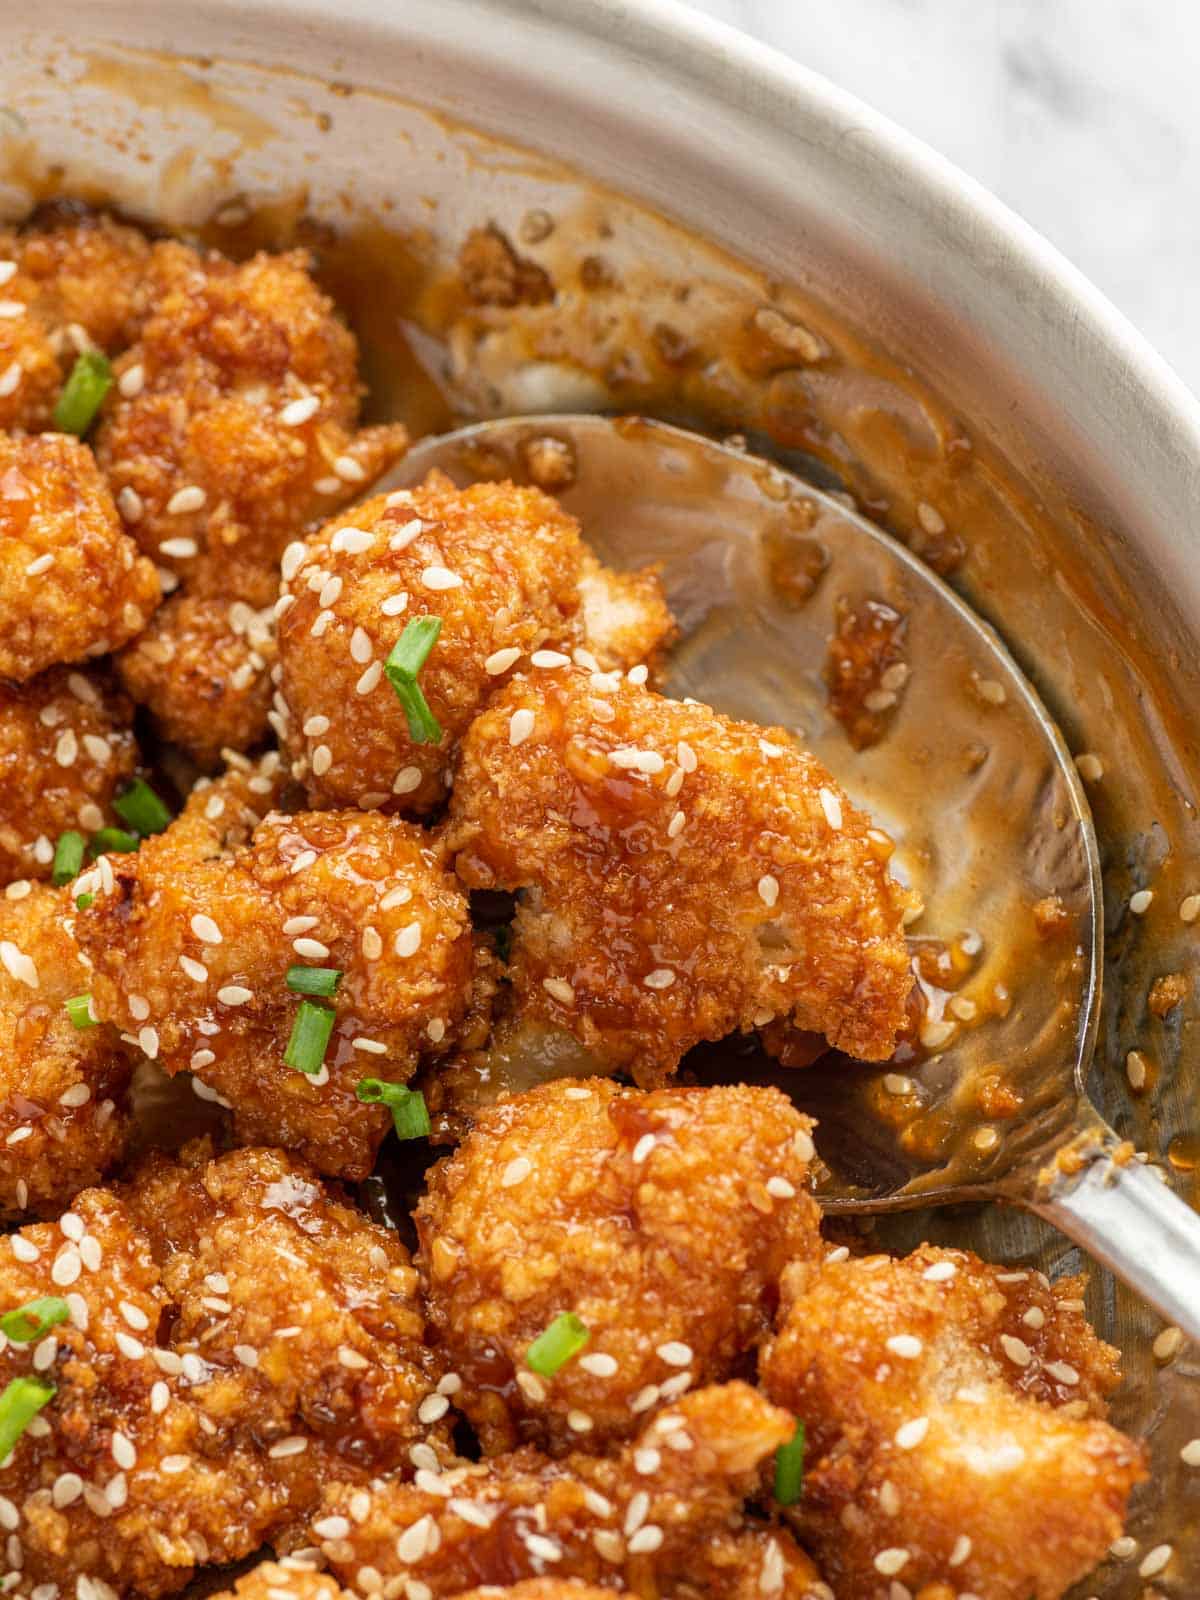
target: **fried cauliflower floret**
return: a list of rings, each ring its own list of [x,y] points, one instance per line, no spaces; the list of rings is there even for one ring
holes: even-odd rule
[[[43,1214],[61,1209],[78,1190],[99,1180],[123,1155],[127,1122],[126,1096],[134,1056],[110,1026],[75,1027],[64,1006],[67,1000],[88,992],[90,976],[69,930],[74,907],[66,892],[40,884],[26,885],[20,898],[0,897],[0,1218],[11,1219],[31,1210]]]
[[[625,574],[603,566],[590,552],[585,557],[579,584],[585,638],[598,666],[605,671],[645,666],[651,676],[659,669],[663,655],[676,636],[677,628],[665,598],[661,582],[652,569]]]
[[[236,598],[261,608],[276,599],[278,560],[288,540],[314,518],[332,513],[402,454],[407,435],[398,423],[355,432],[360,397],[355,340],[311,278],[307,254],[260,255],[237,265],[212,252],[201,256],[179,244],[159,245],[159,271],[167,285],[135,344],[114,367],[119,383],[106,405],[96,434],[97,457],[132,533],[147,554],[182,578],[192,594]]]
[[[887,873],[888,842],[848,800],[817,760],[790,745],[787,734],[730,720],[701,705],[669,701],[611,675],[555,670],[514,677],[465,737],[452,795],[447,843],[468,888],[523,891],[513,927],[511,970],[517,1018],[544,1022],[573,1035],[599,1066],[628,1069],[644,1084],[662,1079],[692,1045],[785,1016],[862,1059],[887,1058],[902,1022],[911,976],[901,925],[907,896]]]
[[[0,676],[24,682],[49,666],[115,650],[143,628],[162,597],[158,575],[125,532],[89,448],[62,433],[15,437],[0,433]]]
[[[56,839],[67,829],[89,834],[119,822],[111,802],[129,783],[138,764],[138,753],[131,727],[132,707],[103,674],[54,668],[23,685],[0,683],[0,881],[50,876]]]
[[[238,1579],[232,1588],[214,1596],[212,1600],[353,1600],[352,1596],[327,1574],[319,1572],[303,1561],[286,1560],[282,1562],[266,1561]]]
[[[311,803],[316,806],[366,803],[420,814],[444,798],[448,767],[466,728],[513,663],[546,646],[577,637],[578,585],[583,553],[577,524],[541,491],[485,482],[460,491],[438,472],[417,489],[374,498],[328,523],[285,556],[282,595],[292,597],[278,624],[288,747],[302,765]],[[407,625],[424,614],[441,617],[441,632],[419,675],[423,694],[444,732],[439,743],[414,744],[402,704],[381,668]]]
[[[0,1469],[10,1570],[20,1571],[25,1594],[75,1594],[77,1578],[108,1585],[119,1595],[156,1596],[181,1589],[197,1566],[243,1559],[286,1522],[309,1515],[332,1473],[345,1483],[404,1466],[414,1443],[436,1453],[414,1411],[429,1390],[412,1271],[396,1238],[327,1194],[310,1171],[275,1151],[241,1151],[212,1163],[198,1150],[186,1169],[158,1159],[121,1190],[86,1189],[61,1218],[0,1239],[0,1302],[7,1311],[46,1297],[66,1297],[69,1319],[24,1343],[9,1341],[0,1353],[0,1383],[37,1377],[55,1391]]]
[[[1098,1339],[1079,1310],[1080,1279],[1065,1280],[1051,1290],[1037,1274],[1001,1271],[969,1253],[925,1246],[902,1260],[881,1256],[800,1265],[786,1275],[779,1334],[764,1350],[760,1373],[769,1396],[805,1420],[807,1441],[804,1493],[794,1510],[796,1525],[824,1564],[836,1591],[869,1600],[888,1600],[895,1577],[912,1593],[973,1593],[999,1600],[1054,1600],[1092,1568],[1121,1531],[1128,1492],[1145,1477],[1142,1449],[1103,1421],[1104,1397],[1117,1383],[1117,1353]]]
[[[608,1457],[579,1452],[555,1463],[528,1446],[479,1466],[463,1466],[427,1483],[380,1482],[364,1494],[338,1485],[329,1490],[311,1531],[335,1576],[351,1584],[365,1567],[380,1575],[383,1596],[405,1594],[404,1579],[437,1600],[494,1583],[503,1587],[550,1572],[558,1583],[577,1578],[606,1590],[686,1600],[748,1600],[759,1594],[782,1594],[786,1600],[813,1600],[830,1595],[810,1562],[785,1530],[743,1517],[742,1500],[754,1488],[755,1468],[794,1433],[794,1419],[742,1383],[733,1383],[692,1393],[649,1423],[635,1442]]]
[[[789,1260],[812,1258],[819,1250],[819,1213],[805,1186],[811,1126],[776,1089],[749,1086],[669,1089],[646,1093],[598,1080],[553,1083],[487,1109],[457,1152],[435,1168],[416,1211],[422,1275],[431,1327],[464,1385],[456,1402],[475,1426],[489,1454],[530,1439],[562,1452],[576,1443],[585,1424],[589,1444],[630,1437],[649,1408],[694,1386],[722,1379],[769,1332],[777,1300],[777,1280]],[[564,1312],[573,1312],[590,1331],[585,1351],[548,1378],[538,1377],[526,1364],[528,1348]]]
[[[93,343],[112,353],[130,342],[148,308],[152,275],[148,276],[152,248],[141,234],[104,216],[57,213],[22,234],[0,234],[0,297],[5,315],[0,316],[0,429],[42,430],[51,427],[53,408],[76,356]]]
[[[322,1170],[351,1178],[365,1177],[392,1119],[384,1105],[359,1103],[355,1087],[365,1077],[405,1082],[421,1054],[440,1043],[467,1005],[474,957],[467,903],[427,836],[410,823],[373,813],[325,812],[267,816],[246,846],[221,854],[196,814],[143,845],[138,854],[111,858],[112,883],[77,920],[78,938],[95,966],[92,988],[97,1013],[137,1036],[142,1049],[170,1075],[190,1069],[232,1109],[239,1140],[278,1143],[301,1152]],[[284,1056],[302,998],[287,987],[286,972],[294,965],[334,968],[343,975],[331,1005],[337,1017],[320,1069],[313,1075],[287,1065]]]
[[[244,752],[262,744],[267,733],[272,694],[269,672],[276,659],[274,620],[270,608],[257,611],[243,602],[178,594],[169,598],[142,634],[124,649],[115,662],[118,678],[133,700],[148,710],[159,736],[183,748],[205,769],[215,768],[224,749]]]

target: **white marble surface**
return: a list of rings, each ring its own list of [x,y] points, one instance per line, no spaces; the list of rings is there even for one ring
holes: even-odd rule
[[[842,85],[916,134],[977,178],[1057,245],[1115,302],[1196,391],[1200,390],[1200,0],[690,0],[697,8],[760,38]]]

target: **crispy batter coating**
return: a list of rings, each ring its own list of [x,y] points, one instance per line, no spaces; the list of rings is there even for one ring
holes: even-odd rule
[[[460,1600],[494,1600],[501,1595],[511,1600],[612,1600],[613,1591],[568,1578],[563,1579],[547,1577],[523,1580],[511,1586],[488,1585],[468,1592]],[[630,1600],[627,1591],[620,1591],[626,1600]]]
[[[1038,1274],[1002,1271],[965,1252],[925,1246],[900,1261],[882,1256],[799,1265],[784,1278],[784,1305],[778,1335],[763,1353],[762,1377],[769,1396],[805,1420],[807,1434],[805,1488],[793,1515],[839,1592],[863,1600],[888,1600],[894,1576],[911,1592],[972,1593],[998,1600],[1054,1600],[1092,1568],[1121,1531],[1127,1495],[1145,1475],[1142,1448],[1103,1422],[1104,1398],[1117,1384],[1117,1353],[1098,1339],[1082,1315],[1081,1279],[1064,1280],[1052,1290]]]
[[[49,666],[116,649],[144,627],[162,597],[157,571],[126,534],[89,448],[62,433],[19,438],[0,433],[0,676],[24,682]]]
[[[246,1149],[212,1162],[200,1148],[183,1168],[157,1157],[124,1189],[86,1189],[63,1217],[0,1240],[0,1303],[8,1310],[44,1296],[67,1296],[71,1316],[43,1341],[7,1344],[0,1354],[0,1382],[40,1373],[57,1391],[0,1469],[10,1570],[21,1572],[19,1596],[41,1595],[47,1583],[72,1596],[79,1577],[110,1585],[117,1593],[156,1596],[182,1588],[196,1566],[243,1559],[285,1522],[310,1513],[329,1478],[358,1483],[376,1471],[404,1468],[412,1448],[436,1460],[446,1441],[419,1422],[415,1411],[433,1388],[411,1268],[397,1239],[324,1191],[311,1171],[278,1152]]]
[[[652,568],[627,574],[605,567],[589,552],[585,554],[579,585],[586,642],[600,668],[606,671],[646,666],[652,682],[679,630],[666,602],[662,582]]]
[[[794,1419],[739,1382],[692,1393],[648,1423],[635,1443],[608,1457],[579,1453],[555,1463],[528,1446],[479,1466],[464,1466],[437,1477],[420,1473],[414,1485],[382,1481],[365,1494],[339,1485],[330,1489],[312,1530],[335,1575],[371,1595],[400,1596],[414,1579],[436,1600],[491,1584],[504,1587],[550,1573],[558,1583],[574,1578],[650,1600],[751,1600],[751,1596],[782,1595],[787,1600],[828,1600],[829,1594],[811,1563],[784,1529],[746,1520],[741,1503],[754,1486],[755,1467],[793,1434]]]
[[[78,353],[95,343],[111,353],[130,343],[149,306],[153,285],[151,246],[141,234],[102,215],[51,213],[45,221],[20,234],[0,233],[0,272],[15,269],[0,293],[7,314],[0,318],[0,428],[35,431],[51,427],[53,410],[65,378]]]
[[[327,1574],[319,1572],[303,1561],[287,1559],[281,1562],[268,1561],[262,1563],[238,1579],[232,1588],[214,1596],[212,1600],[353,1600],[352,1596]]]
[[[277,563],[285,545],[308,521],[337,509],[399,457],[407,440],[401,424],[355,430],[360,395],[355,340],[311,278],[306,252],[257,256],[237,266],[214,252],[202,256],[177,243],[159,245],[158,270],[167,285],[135,344],[117,363],[118,386],[107,402],[96,435],[97,456],[132,532],[146,554],[184,579],[193,594],[228,596],[261,608],[276,599]]]
[[[602,1065],[628,1069],[644,1084],[662,1079],[692,1045],[785,1016],[863,1059],[887,1058],[902,1022],[911,976],[901,925],[906,896],[886,871],[890,844],[848,800],[817,761],[789,743],[787,734],[733,721],[701,705],[670,701],[609,675],[556,670],[515,677],[467,732],[452,794],[447,843],[468,887],[524,890],[513,929],[511,974],[518,1013],[573,1033]]]
[[[317,806],[365,802],[416,813],[429,811],[444,798],[448,766],[466,727],[514,663],[540,648],[578,639],[579,578],[584,554],[577,523],[539,490],[485,482],[460,491],[441,473],[432,473],[421,488],[373,498],[325,525],[285,559],[282,592],[294,598],[278,622],[283,695],[289,709],[286,736],[292,755],[302,761],[311,803]],[[444,731],[440,744],[413,744],[403,706],[381,668],[409,621],[428,613],[442,618],[441,632],[420,674],[422,692]]]
[[[99,1180],[122,1157],[128,1120],[126,1097],[134,1056],[110,1025],[76,1029],[65,1009],[67,999],[88,992],[90,976],[70,932],[73,905],[66,890],[27,884],[19,898],[0,897],[0,1218],[11,1219],[31,1210],[44,1215],[60,1210],[78,1190]]]
[[[476,1427],[489,1454],[530,1439],[562,1452],[586,1433],[589,1444],[632,1436],[647,1410],[695,1385],[720,1380],[766,1335],[774,1317],[779,1276],[789,1261],[813,1257],[819,1252],[819,1212],[806,1187],[810,1124],[777,1090],[750,1086],[669,1089],[646,1093],[598,1080],[549,1084],[485,1110],[458,1151],[434,1169],[416,1213],[429,1322],[464,1386],[456,1402]],[[585,1351],[549,1378],[537,1377],[525,1364],[528,1348],[564,1310],[578,1315],[591,1333]]]
[[[96,967],[92,988],[97,1012],[137,1036],[142,1049],[170,1074],[190,1069],[232,1109],[238,1137],[297,1149],[324,1171],[358,1179],[366,1175],[392,1119],[387,1108],[358,1102],[355,1085],[365,1076],[403,1082],[413,1074],[419,1055],[440,1043],[467,1006],[474,958],[467,903],[428,837],[411,823],[374,813],[334,812],[267,815],[248,844],[225,854],[214,846],[206,812],[213,797],[202,795],[190,815],[131,855],[111,858],[111,887],[77,918],[78,937]],[[313,1077],[286,1065],[284,1056],[300,1002],[284,981],[290,965],[334,967],[343,974],[335,999],[336,1021],[321,1070]]]
[[[63,830],[77,830],[89,834],[119,821],[111,807],[112,799],[127,786],[138,764],[138,753],[131,727],[132,706],[103,673],[52,668],[24,685],[0,683],[0,880],[49,877],[56,843]]]
[[[272,695],[270,672],[276,658],[274,619],[270,608],[255,610],[243,601],[196,597],[183,593],[170,596],[143,633],[123,650],[116,660],[117,677],[134,701],[148,709],[159,736],[181,747],[206,769],[217,767],[223,750],[246,752],[261,744],[266,736]]]

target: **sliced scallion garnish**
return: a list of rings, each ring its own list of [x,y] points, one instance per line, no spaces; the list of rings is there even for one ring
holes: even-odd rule
[[[137,834],[146,837],[165,831],[172,819],[170,811],[154,790],[144,780],[137,778],[124,793],[113,800],[113,808],[123,821]]]
[[[104,827],[91,837],[88,847],[88,852],[92,857],[108,853],[130,853],[138,851],[141,841],[137,835],[115,827]]]
[[[308,1075],[315,1075],[320,1072],[336,1018],[334,1010],[305,999],[299,1006],[284,1057],[286,1064]]]
[[[528,1348],[525,1358],[526,1364],[533,1372],[546,1377],[553,1376],[586,1346],[590,1338],[590,1331],[575,1313],[566,1312],[560,1314]]]
[[[441,630],[442,621],[439,617],[427,615],[409,621],[385,662],[385,672],[405,712],[412,741],[417,744],[438,744],[442,736],[442,728],[430,709],[417,679]]]
[[[43,1297],[0,1315],[0,1329],[13,1343],[27,1343],[39,1337],[51,1328],[67,1320],[70,1313],[68,1303],[60,1297]]]
[[[339,969],[312,967],[293,965],[287,970],[286,983],[288,988],[297,993],[331,998],[336,992],[343,975]]]
[[[805,1425],[797,1419],[794,1434],[791,1440],[777,1448],[775,1460],[774,1497],[777,1503],[784,1506],[792,1505],[801,1498],[805,1450]]]
[[[420,1091],[414,1091],[403,1085],[372,1078],[363,1078],[356,1086],[356,1096],[362,1103],[387,1105],[391,1111],[396,1135],[403,1140],[424,1137],[430,1133],[431,1125],[424,1096]]]
[[[72,1025],[80,1031],[96,1025],[97,1020],[93,1015],[91,1009],[91,995],[86,993],[66,999],[65,1007]]]
[[[100,350],[93,349],[82,352],[77,358],[55,406],[53,414],[54,425],[59,431],[82,437],[87,433],[113,381],[111,366],[106,356]]]
[[[69,830],[60,835],[55,850],[52,867],[52,880],[55,885],[62,886],[71,881],[80,873],[84,860],[85,841],[83,836],[79,831]]]
[[[16,1444],[34,1417],[54,1396],[57,1388],[52,1384],[32,1377],[20,1377],[11,1381],[0,1395],[0,1469],[5,1466]]]

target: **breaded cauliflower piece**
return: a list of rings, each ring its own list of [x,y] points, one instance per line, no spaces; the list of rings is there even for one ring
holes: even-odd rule
[[[602,565],[590,551],[585,553],[579,583],[584,636],[597,666],[604,671],[634,669],[644,665],[652,681],[679,629],[667,605],[660,579],[652,568],[630,573],[616,571]]]
[[[54,433],[23,437],[0,434],[0,677],[25,682],[50,666],[117,649],[145,627],[162,596],[157,571],[126,534],[90,450],[73,437]]]
[[[419,1474],[415,1485],[383,1480],[364,1492],[337,1485],[329,1490],[311,1530],[336,1577],[372,1594],[403,1595],[405,1580],[436,1600],[489,1584],[504,1586],[551,1572],[557,1582],[573,1579],[642,1596],[702,1597],[706,1600],[744,1600],[770,1593],[792,1600],[829,1600],[829,1591],[787,1530],[743,1517],[742,1501],[754,1488],[756,1467],[793,1434],[794,1419],[741,1382],[697,1391],[651,1421],[636,1440],[611,1457],[578,1453],[554,1463],[529,1446],[477,1466],[464,1466],[436,1477]]]
[[[277,1143],[301,1152],[321,1170],[356,1179],[366,1176],[392,1119],[386,1107],[359,1103],[355,1086],[365,1077],[405,1082],[422,1054],[441,1042],[467,1005],[474,956],[467,903],[429,838],[411,823],[371,812],[268,814],[249,843],[226,854],[214,847],[207,817],[194,813],[129,855],[111,858],[111,883],[77,919],[77,935],[95,967],[92,989],[97,1013],[136,1036],[142,1049],[170,1075],[190,1069],[232,1109],[239,1140]],[[291,965],[335,968],[343,974],[334,999],[336,1022],[319,1072],[311,1076],[286,1064],[284,1056],[302,998],[284,980]],[[212,797],[200,797],[196,810],[206,811]]]
[[[0,683],[0,882],[50,876],[56,842],[63,831],[74,830],[89,834],[119,822],[111,803],[132,779],[140,759],[131,726],[132,706],[113,686],[106,673],[52,668],[24,685]]]
[[[122,651],[115,663],[118,677],[132,699],[148,710],[159,736],[185,749],[206,770],[216,767],[224,750],[246,752],[264,743],[272,697],[270,671],[276,659],[274,618],[271,609],[256,610],[242,601],[178,594],[170,596],[143,633]]]
[[[1054,1600],[1094,1566],[1121,1531],[1127,1496],[1146,1475],[1142,1448],[1103,1422],[1104,1398],[1117,1384],[1117,1353],[1098,1339],[1082,1315],[1079,1278],[1048,1288],[1038,1274],[996,1269],[969,1253],[924,1245],[903,1260],[881,1256],[799,1265],[785,1276],[779,1332],[762,1354],[761,1375],[767,1394],[805,1420],[807,1445],[804,1493],[791,1514],[840,1593],[866,1600],[889,1600],[895,1579],[913,1593],[971,1593],[997,1600]]]
[[[701,705],[671,701],[610,675],[555,669],[515,677],[467,731],[452,793],[446,841],[468,888],[523,891],[514,923],[510,972],[518,1021],[542,1021],[575,1036],[598,1066],[630,1070],[640,1083],[659,1082],[691,1046],[785,1016],[862,1059],[886,1059],[903,1022],[911,974],[901,927],[907,895],[886,871],[891,845],[847,799],[818,761],[792,746],[785,733],[731,720]]]
[[[44,218],[19,234],[0,233],[0,296],[5,314],[0,317],[0,429],[36,432],[52,426],[52,413],[63,384],[77,355],[94,344],[111,353],[131,343],[153,297],[152,248],[142,234],[101,215],[51,208]]]
[[[213,1600],[354,1600],[353,1596],[327,1574],[319,1572],[303,1560],[286,1559],[282,1562],[265,1561],[237,1579],[232,1588],[213,1596]],[[606,1594],[602,1600],[611,1600]]]
[[[262,608],[276,599],[279,557],[288,541],[313,518],[335,511],[396,460],[407,442],[399,423],[355,431],[360,397],[355,340],[311,278],[307,253],[260,254],[238,265],[211,251],[203,256],[175,242],[156,249],[156,268],[165,286],[135,345],[116,363],[117,386],[106,404],[96,434],[97,457],[132,533],[147,554],[180,577],[194,595],[229,597]]]
[[[421,488],[373,498],[333,520],[284,555],[281,597],[291,597],[278,622],[282,694],[288,708],[286,739],[314,806],[362,804],[426,813],[444,799],[447,771],[460,739],[484,701],[515,663],[540,648],[576,641],[582,547],[577,524],[541,491],[485,482],[460,491],[441,473],[432,473]],[[410,621],[431,613],[442,619],[441,631],[418,679],[429,706],[444,731],[440,743],[414,744],[402,704],[381,668]]]
[[[552,1083],[486,1109],[461,1147],[433,1170],[415,1214],[430,1326],[464,1385],[455,1402],[473,1422],[489,1455],[529,1439],[562,1453],[586,1434],[589,1445],[632,1436],[649,1409],[695,1385],[722,1380],[769,1331],[777,1301],[777,1280],[789,1261],[814,1257],[820,1249],[819,1212],[806,1187],[810,1124],[779,1091],[763,1087],[674,1088],[647,1093],[596,1080]],[[537,1376],[525,1363],[529,1347],[564,1311],[576,1314],[590,1331],[586,1349],[549,1378]]]
[[[182,1588],[196,1567],[240,1559],[318,1504],[325,1481],[362,1482],[378,1471],[406,1469],[411,1449],[436,1461],[446,1442],[415,1415],[431,1386],[412,1269],[397,1238],[325,1192],[311,1171],[277,1151],[247,1150],[210,1162],[201,1148],[183,1168],[158,1158],[120,1190],[86,1189],[60,1219],[0,1239],[0,1305],[11,1310],[44,1297],[66,1297],[69,1317],[44,1336],[0,1350],[0,1383],[37,1377],[56,1391],[0,1468],[9,1568],[20,1572],[25,1594],[73,1594],[81,1577],[128,1595],[158,1596]]]
[[[135,1056],[111,1026],[75,1027],[64,1005],[68,999],[88,993],[90,975],[70,932],[73,904],[67,891],[40,884],[22,884],[20,897],[0,896],[0,1219],[12,1219],[32,1210],[42,1215],[60,1210],[78,1190],[99,1180],[123,1155],[128,1121],[126,1096]]]

